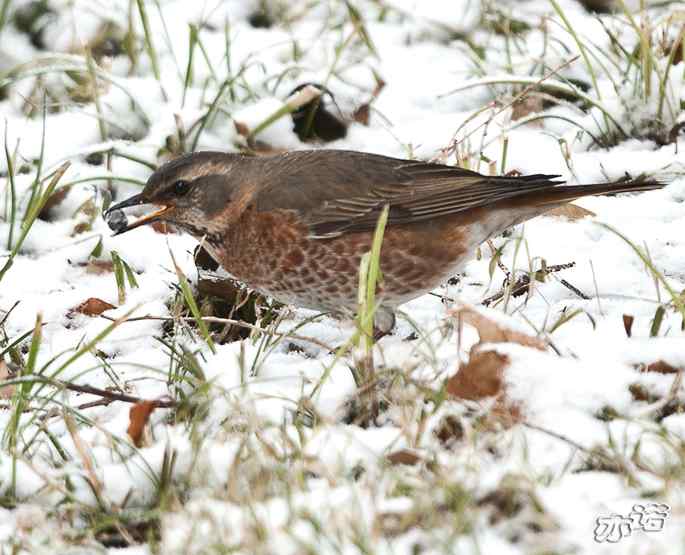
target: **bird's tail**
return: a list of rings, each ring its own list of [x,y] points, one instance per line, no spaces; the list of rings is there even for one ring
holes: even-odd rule
[[[524,194],[516,199],[542,207],[550,204],[550,208],[587,196],[595,196],[631,192],[642,192],[660,189],[668,184],[654,179],[643,178],[645,179],[628,180],[609,183],[553,187]]]

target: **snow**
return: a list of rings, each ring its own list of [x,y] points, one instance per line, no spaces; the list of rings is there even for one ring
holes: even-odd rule
[[[652,97],[645,99],[637,65],[623,76],[602,22],[629,52],[641,44],[623,15],[591,15],[574,0],[557,2],[596,59],[613,70],[598,73],[600,102],[630,135],[600,149],[581,128],[600,135],[606,128],[602,111],[565,103],[544,108],[543,114],[560,116],[517,127],[508,104],[523,88],[501,85],[456,89],[480,79],[513,75],[537,79],[558,68],[554,80],[574,79],[587,83],[592,99],[597,92],[583,58],[564,66],[579,49],[548,3],[538,0],[485,3],[470,0],[446,10],[442,2],[410,0],[356,1],[377,56],[361,41],[344,42],[356,32],[345,3],[331,0],[297,8],[269,1],[278,21],[272,28],[253,28],[247,20],[262,2],[225,1],[145,3],[162,79],[155,79],[135,2],[132,19],[140,50],[134,67],[126,53],[101,61],[98,100],[108,128],[102,136],[95,103],[73,100],[77,80],[53,66],[88,68],[80,51],[109,19],[125,31],[129,25],[129,1],[50,0],[55,16],[46,21],[41,52],[8,19],[0,41],[0,80],[8,94],[0,103],[14,169],[29,168],[15,176],[18,239],[42,150],[42,178],[66,161],[72,162],[61,182],[72,186],[49,220],[37,219],[0,285],[0,349],[43,322],[34,369],[47,378],[118,391],[149,400],[191,396],[194,413],[156,408],[139,448],[127,436],[130,405],[122,402],[79,409],[100,397],[35,384],[27,391],[29,410],[21,414],[16,450],[9,444],[15,411],[0,409],[0,552],[37,553],[56,552],[144,554],[157,550],[143,538],[125,549],[101,544],[88,526],[88,511],[128,517],[130,511],[159,510],[162,553],[205,553],[215,548],[240,552],[317,553],[677,553],[685,538],[683,494],[684,396],[680,374],[641,371],[656,361],[685,369],[683,318],[670,294],[685,291],[685,139],[668,144],[646,130],[657,121],[659,80],[667,69],[662,51],[652,78]],[[537,218],[494,240],[505,266],[521,272],[575,261],[575,266],[535,283],[535,292],[480,311],[499,326],[548,339],[553,347],[544,352],[517,344],[490,345],[510,360],[504,373],[507,400],[521,407],[522,421],[506,426],[492,417],[494,402],[443,398],[445,381],[455,373],[479,338],[471,326],[459,331],[449,311],[459,304],[428,295],[403,305],[395,333],[379,341],[374,352],[382,401],[388,405],[375,426],[347,422],[357,387],[350,370],[351,358],[331,353],[354,334],[354,324],[289,306],[277,331],[315,340],[250,338],[209,348],[190,326],[177,321],[173,338],[158,318],[124,322],[99,339],[118,317],[177,316],[178,280],[173,259],[193,285],[197,280],[192,237],[142,228],[114,238],[99,214],[91,221],[84,203],[102,207],[111,177],[117,201],[139,191],[153,166],[169,157],[180,128],[189,147],[203,115],[223,89],[220,106],[199,137],[198,149],[235,150],[242,140],[236,122],[253,129],[279,109],[292,89],[304,82],[326,83],[345,115],[370,98],[379,76],[386,83],[371,107],[370,126],[352,123],[345,138],[325,146],[461,163],[479,171],[559,174],[570,183],[593,183],[646,174],[671,182],[661,191],[579,200],[595,216],[573,221],[551,216]],[[668,502],[672,513],[661,533],[635,532],[617,544],[597,544],[592,535],[597,516],[627,513],[637,503]],[[434,291],[442,297],[476,305],[499,290],[504,277],[485,244],[466,266],[459,282]],[[669,68],[668,98],[659,123],[666,132],[683,119],[685,61]],[[133,270],[139,287],[127,287],[122,304],[112,271],[92,272],[91,252],[101,241],[103,262],[115,251]],[[256,139],[274,149],[317,148],[298,139],[287,116],[266,128]],[[6,156],[0,158],[0,267],[8,254],[10,196]],[[675,39],[677,5],[649,9],[656,37]],[[491,30],[502,13],[530,25],[524,36],[506,37]],[[73,313],[73,309],[92,296],[117,306],[99,318]],[[193,53],[193,78],[185,92],[189,24],[197,25],[202,43]],[[438,433],[447,417],[460,422],[464,437],[449,444]],[[179,375],[181,346],[196,362],[204,376]],[[420,456],[416,464],[391,464],[387,456],[406,449]],[[88,153],[113,151],[110,166],[88,164]],[[507,513],[507,503],[487,500],[514,491],[521,508]],[[160,476],[166,464],[173,493],[159,501]],[[55,105],[42,121],[40,102],[44,92]],[[658,333],[651,337],[656,308],[666,308]],[[67,364],[69,358],[94,339],[98,344]],[[631,338],[624,329],[624,316],[634,317]],[[565,280],[590,298],[579,298],[560,280]],[[462,36],[487,53],[480,58]],[[31,333],[19,351],[27,358]],[[651,273],[635,249],[660,273]],[[650,396],[636,399],[636,384]],[[230,65],[226,55],[226,31],[230,39]],[[23,63],[20,79],[9,71]],[[606,468],[608,458],[624,469]]]

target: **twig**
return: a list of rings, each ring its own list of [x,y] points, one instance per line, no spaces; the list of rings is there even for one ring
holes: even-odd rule
[[[667,395],[661,399],[649,405],[642,410],[638,412],[634,415],[638,418],[643,418],[652,414],[657,413],[666,407],[667,405],[675,400],[683,382],[683,371],[681,368],[677,373]]]
[[[500,269],[505,275],[507,280],[509,279],[511,274],[507,267],[503,263],[500,256],[497,259],[497,264]],[[494,245],[491,239],[488,239],[486,242],[488,246],[489,246],[491,250],[491,254],[494,256],[497,252],[497,250]]]
[[[608,455],[600,450],[595,450],[588,448],[569,438],[568,437],[551,430],[523,421],[523,425],[528,428],[545,434],[549,436],[564,442],[581,452],[589,458],[597,458],[602,460],[611,467],[626,473],[634,480],[633,474],[627,466],[625,461],[619,460]]]
[[[206,316],[199,319],[205,322],[235,325],[263,333],[279,337],[286,338],[308,342],[330,351],[332,350],[330,346],[316,339],[295,334],[277,332],[267,330],[258,326],[241,321],[232,319]],[[196,322],[195,318],[189,317],[165,317],[148,315],[144,316],[125,319],[121,323],[140,321],[154,320],[159,321],[173,321]],[[100,317],[111,321],[116,319],[101,314]]]
[[[536,276],[542,275],[546,276],[576,266],[574,261],[569,263],[559,264],[555,265],[545,266],[539,270],[522,275],[511,287],[511,296],[516,297],[522,295],[525,291],[529,289],[531,281],[531,275]],[[482,301],[483,306],[488,306],[493,302],[498,300],[503,297],[506,289],[510,282],[511,274],[505,269],[507,276],[504,281],[502,289],[490,297],[487,298]],[[566,281],[562,279],[561,283],[579,296],[584,299],[589,299],[582,292]]]
[[[118,401],[135,404],[149,400],[134,396],[115,392],[87,385],[80,385],[60,380],[51,380],[47,383],[53,383],[56,387],[61,387],[70,391],[89,394],[101,397],[100,401],[85,404],[78,408],[87,408],[91,406],[106,405],[114,401]],[[158,399],[151,401],[158,408],[175,408],[178,404],[175,400],[169,399],[166,400]]]
[[[585,294],[580,290],[576,287],[571,284],[564,279],[560,279],[560,283],[584,300],[588,300],[591,298]]]
[[[551,70],[537,81],[529,84],[509,102],[505,104],[497,111],[490,116],[488,122],[521,100],[530,93],[563,69],[576,61],[581,56],[577,55],[557,67]],[[485,121],[473,129],[468,133],[459,141],[455,138],[446,150],[447,153],[456,150],[457,142],[463,142],[476,132],[476,131],[488,123]],[[455,90],[439,96],[441,98],[459,91],[460,89]]]

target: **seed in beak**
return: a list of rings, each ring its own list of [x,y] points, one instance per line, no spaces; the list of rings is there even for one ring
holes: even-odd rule
[[[115,210],[107,213],[107,223],[110,229],[116,233],[122,232],[127,228],[128,224],[128,220],[126,216],[122,210]]]

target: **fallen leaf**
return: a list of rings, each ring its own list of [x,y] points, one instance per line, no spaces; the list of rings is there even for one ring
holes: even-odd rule
[[[436,428],[433,433],[443,445],[447,447],[457,442],[461,441],[464,437],[464,428],[460,420],[456,417],[452,415],[448,415],[444,417]]]
[[[70,190],[72,186],[65,186],[57,189],[50,195],[42,207],[38,217],[42,220],[51,221],[52,217],[52,209],[58,206],[63,202]]]
[[[14,375],[7,364],[4,360],[0,359],[0,399],[11,399],[15,392],[16,386],[12,385],[3,385],[4,381],[12,379]]]
[[[412,466],[418,464],[422,459],[419,455],[412,451],[407,449],[402,449],[386,455],[386,460],[390,463],[394,465],[399,465],[399,464]]]
[[[511,118],[514,121],[521,119],[533,113],[538,113],[543,111],[543,100],[539,95],[530,94],[513,104]],[[542,120],[534,121],[530,124],[538,127],[542,127]]]
[[[361,124],[365,126],[369,126],[370,112],[370,103],[364,103],[354,110],[352,115],[352,119],[356,122]]]
[[[136,447],[141,447],[142,443],[144,429],[149,419],[151,414],[157,406],[156,401],[143,401],[134,404],[131,408],[129,414],[129,424],[127,432]]]
[[[468,362],[460,366],[458,372],[449,379],[447,385],[447,393],[458,398],[469,400],[477,400],[498,395],[503,392],[503,376],[504,370],[509,363],[509,358],[494,351],[481,351],[472,349]]]
[[[623,318],[623,322],[625,331],[628,338],[629,336],[629,339],[632,335],[632,327],[634,322],[634,318],[632,315],[624,314],[622,318]]]
[[[683,61],[683,53],[682,42],[685,35],[685,31],[681,27],[681,32],[679,36],[673,44],[672,43],[668,49],[669,58],[672,54],[672,65],[675,66]]]
[[[544,351],[547,347],[542,340],[505,327],[472,307],[465,306],[452,311],[451,315],[476,328],[480,341],[471,348],[468,361],[460,366],[455,374],[449,378],[446,387],[447,393],[453,397],[476,401],[495,396],[496,401],[489,415],[491,425],[509,427],[523,420],[523,409],[520,403],[512,402],[507,398],[504,377],[504,373],[510,362],[509,357],[487,347],[492,343],[515,343],[525,347]]]
[[[643,372],[653,372],[663,374],[670,374],[679,372],[681,369],[675,367],[662,360],[657,361],[646,365],[641,365],[639,369]]]
[[[97,316],[108,310],[113,309],[117,307],[101,299],[97,298],[91,297],[70,311],[86,315],[87,316]]]
[[[89,482],[92,489],[99,497],[102,491],[103,487],[95,471],[95,464],[92,457],[92,452],[80,436],[78,432],[78,427],[72,415],[64,410],[63,416],[66,427],[72,439],[75,448],[81,460],[85,474],[85,478]]]
[[[250,134],[250,130],[247,124],[234,120],[234,125],[237,133],[242,136],[246,137]]]
[[[546,350],[546,344],[542,339],[519,332],[502,326],[475,309],[465,306],[460,308],[450,311],[450,316],[461,319],[463,323],[473,326],[477,330],[480,340],[478,345],[485,343],[516,343],[527,347],[531,347],[542,351]]]
[[[629,385],[629,391],[633,399],[633,400],[651,403],[657,402],[661,397],[650,392],[643,384],[638,383],[634,383]]]
[[[567,204],[545,212],[544,216],[561,217],[574,221],[588,217],[597,215],[593,212],[577,205],[568,202]]]

